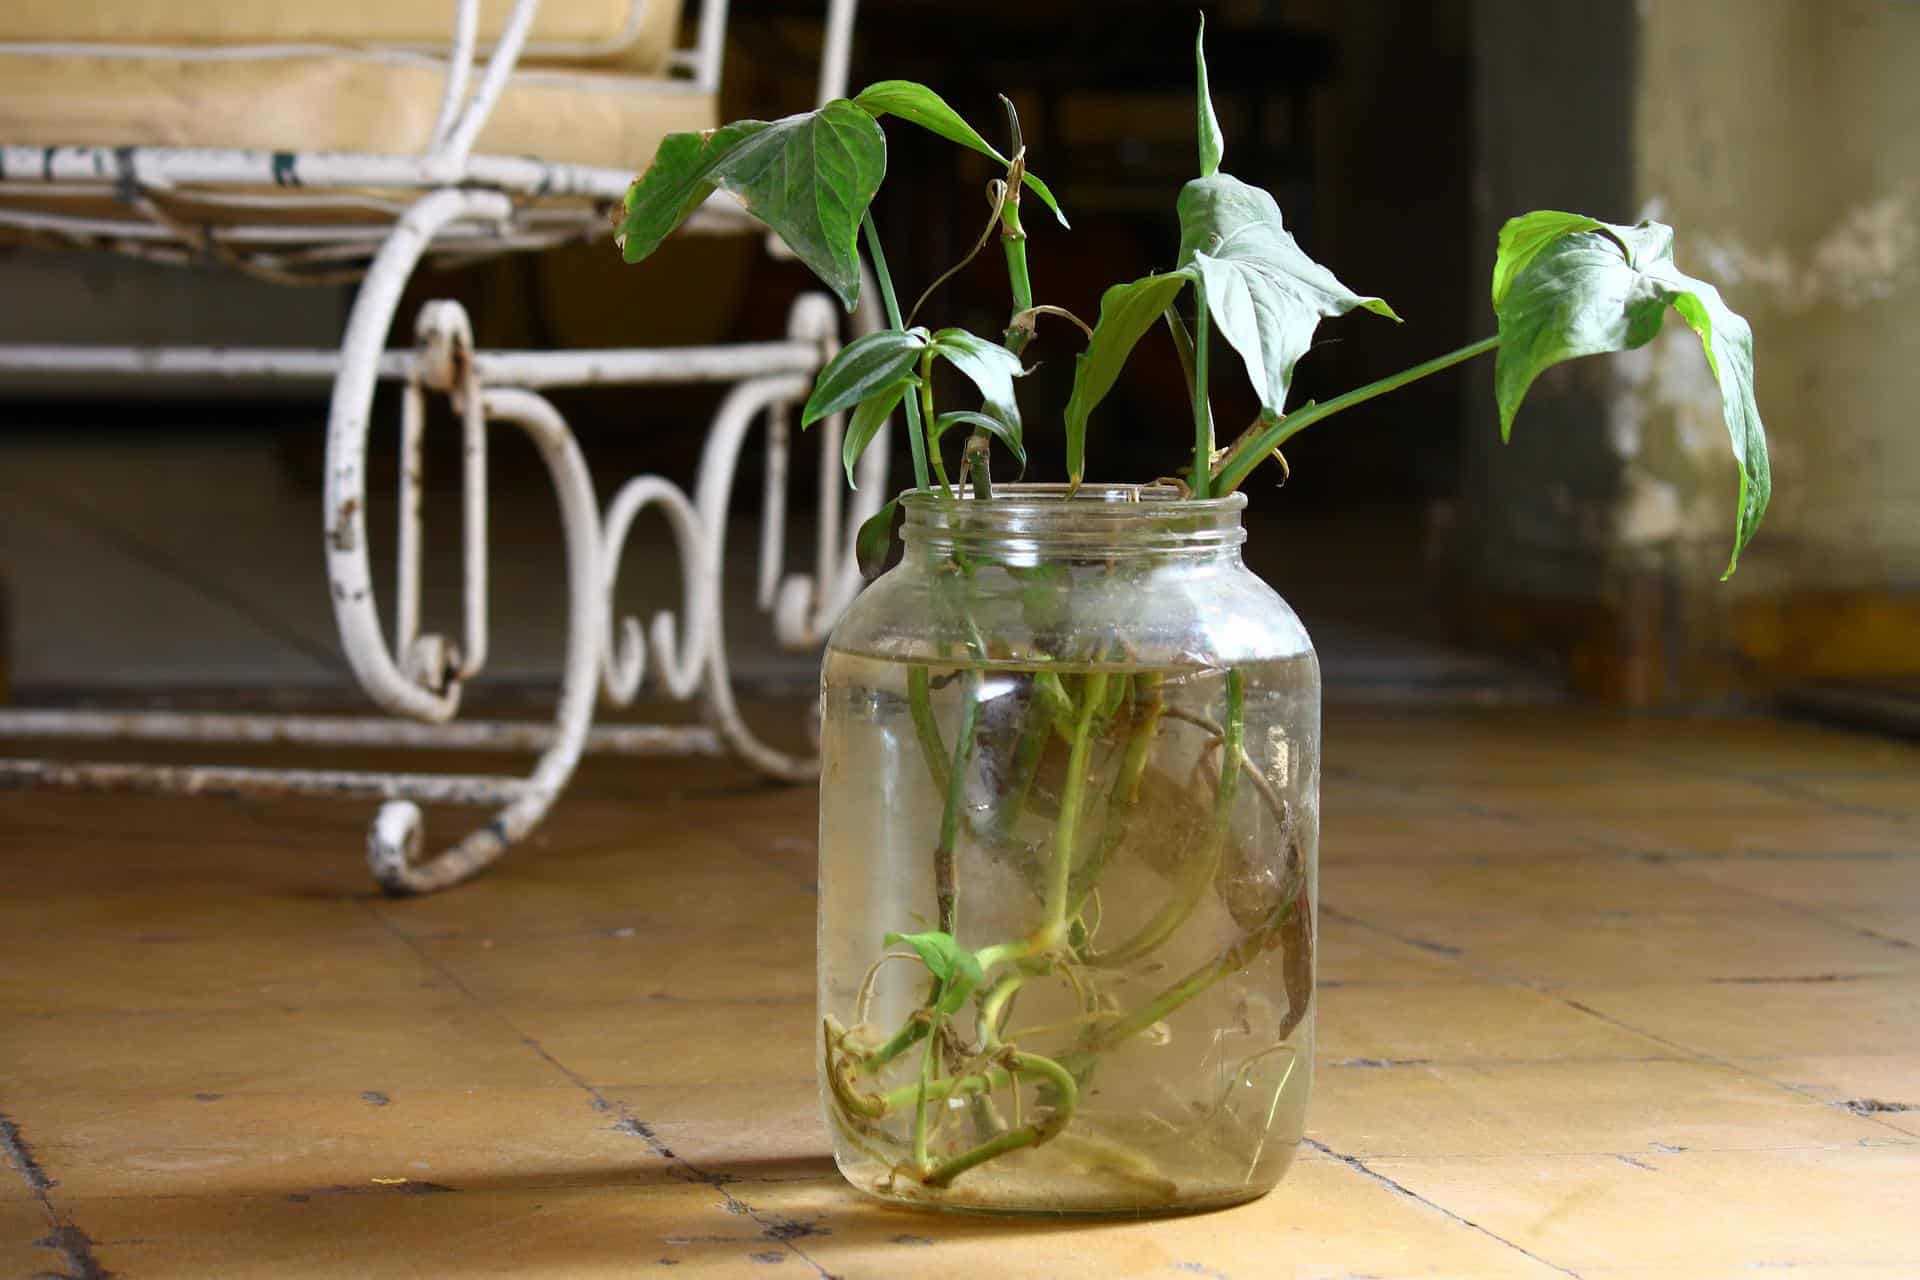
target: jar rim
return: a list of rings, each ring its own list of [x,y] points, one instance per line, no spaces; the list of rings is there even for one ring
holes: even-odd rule
[[[1248,504],[1245,494],[1239,491],[1203,499],[1188,496],[1182,487],[1161,482],[1143,484],[1026,482],[996,484],[991,500],[982,500],[965,490],[951,497],[933,489],[908,489],[898,496],[909,515],[960,515],[966,519],[1060,515],[1124,518],[1135,517],[1228,516],[1239,512]]]
[[[996,484],[992,500],[923,489],[904,492],[904,537],[909,544],[993,553],[997,557],[1033,558],[1059,554],[1074,559],[1103,559],[1174,553],[1205,555],[1239,546],[1246,538],[1240,515],[1247,498],[1238,492],[1207,499],[1188,498],[1177,485],[1067,484]]]

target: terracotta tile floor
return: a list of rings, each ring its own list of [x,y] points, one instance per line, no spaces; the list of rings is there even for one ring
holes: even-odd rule
[[[763,787],[730,765],[595,762],[540,837],[489,877],[431,901],[385,901],[370,891],[356,855],[368,814],[352,805],[0,794],[0,1142],[14,1167],[0,1181],[0,1274],[86,1277],[596,1275],[644,1273],[874,1277],[1895,1277],[1920,1276],[1920,748],[1793,724],[1638,718],[1566,709],[1471,711],[1334,705],[1327,720],[1320,1079],[1303,1157],[1273,1196],[1226,1213],[1139,1223],[1000,1222],[919,1215],[861,1200],[833,1172],[813,1095],[813,795]]]

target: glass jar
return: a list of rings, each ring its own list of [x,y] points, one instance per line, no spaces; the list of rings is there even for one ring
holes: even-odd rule
[[[859,1189],[890,1200],[978,1211],[1142,1214],[1233,1204],[1269,1191],[1290,1163],[1302,1131],[1312,1069],[1320,686],[1316,655],[1295,613],[1241,562],[1243,495],[1190,501],[1167,487],[1001,485],[990,502],[916,492],[905,496],[904,560],[855,600],[829,640],[823,668],[819,939],[822,1092],[840,1170]]]

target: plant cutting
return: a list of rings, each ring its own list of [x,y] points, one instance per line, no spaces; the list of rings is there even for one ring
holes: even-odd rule
[[[1492,287],[1496,334],[1325,402],[1288,406],[1291,377],[1321,321],[1359,310],[1398,322],[1385,300],[1355,293],[1299,248],[1269,193],[1229,175],[1196,41],[1198,174],[1177,196],[1181,241],[1171,269],[1110,287],[1091,322],[1036,299],[1021,206],[1035,198],[1066,224],[1052,193],[1031,171],[1010,102],[1004,155],[925,86],[890,80],[806,114],[669,137],[628,195],[619,225],[625,258],[638,261],[714,190],[727,190],[772,228],[851,311],[862,288],[862,239],[890,326],[846,345],[820,372],[801,417],[841,429],[847,471],[893,418],[904,418],[915,482],[860,532],[862,558],[878,559],[904,517],[904,557],[855,601],[830,639],[823,667],[818,1075],[841,1169],[863,1191],[904,1202],[987,1211],[1144,1213],[1225,1204],[1262,1194],[1282,1176],[1301,1134],[1310,1084],[1315,996],[1320,683],[1313,648],[1292,609],[1240,562],[1242,485],[1298,431],[1398,387],[1491,352],[1503,436],[1537,375],[1561,360],[1645,345],[1677,311],[1717,378],[1740,485],[1731,571],[1763,515],[1771,481],[1753,392],[1750,330],[1709,285],[1678,272],[1669,228],[1543,210],[1511,219],[1501,231]],[[997,336],[916,323],[939,279],[904,313],[869,208],[885,174],[888,116],[985,155],[1000,167],[975,254],[998,238],[1008,271],[1008,321]],[[1132,350],[1156,329],[1176,348],[1191,391],[1191,463],[1180,475],[1135,484],[1085,480],[1086,436]],[[1072,395],[1055,413],[1067,447],[1065,484],[995,482],[996,448],[1024,467],[1024,420],[1016,389],[1035,341],[1074,351]],[[1259,417],[1228,439],[1217,434],[1208,392],[1221,363],[1235,355],[1260,398]]]

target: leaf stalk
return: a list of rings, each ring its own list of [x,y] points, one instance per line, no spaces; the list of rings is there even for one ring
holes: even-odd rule
[[[1213,470],[1213,489],[1216,494],[1232,493],[1262,461],[1294,434],[1324,418],[1498,348],[1500,340],[1496,334],[1321,403],[1312,403],[1274,422],[1263,431],[1244,435]]]

